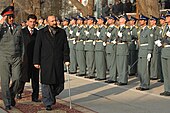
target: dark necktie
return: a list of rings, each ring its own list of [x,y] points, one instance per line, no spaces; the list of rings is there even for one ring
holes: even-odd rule
[[[13,31],[13,30],[11,25],[9,25],[9,28],[12,35]]]

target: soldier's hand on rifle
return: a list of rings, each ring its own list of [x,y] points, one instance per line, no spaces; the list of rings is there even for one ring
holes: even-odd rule
[[[147,60],[150,61],[151,59],[151,54],[150,52],[147,56]]]
[[[65,62],[65,65],[68,66],[70,65],[70,62]]]

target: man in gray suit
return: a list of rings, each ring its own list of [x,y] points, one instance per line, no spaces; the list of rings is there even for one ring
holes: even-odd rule
[[[154,46],[152,58],[151,62],[150,75],[150,79],[153,80],[157,80],[158,78],[158,59],[159,61],[158,56],[159,48],[160,48],[158,44],[158,42],[161,42],[160,38],[162,37],[159,36],[160,32],[160,28],[156,25],[158,18],[157,18],[153,16],[151,16],[150,19],[149,23],[150,21],[151,32],[153,33],[154,37]]]
[[[84,48],[86,53],[86,63],[88,70],[88,75],[84,77],[87,78],[91,78],[89,79],[94,78],[95,78],[95,60],[94,45],[95,45],[94,41],[96,38],[96,28],[94,27],[95,17],[89,16],[88,19],[88,26],[86,30],[84,32],[86,35],[86,41],[84,42],[85,46]]]
[[[85,76],[86,74],[86,65],[85,54],[84,47],[84,43],[86,36],[84,32],[85,30],[85,28],[83,24],[84,18],[80,16],[79,15],[77,19],[78,29],[76,35],[77,36],[76,41],[76,55],[77,61],[79,68],[79,74],[78,72],[77,76]]]
[[[128,81],[128,49],[129,51],[128,46],[128,44],[131,38],[130,31],[130,29],[125,25],[128,19],[126,15],[123,15],[119,16],[119,25],[120,23],[119,28],[117,42],[116,58],[117,64],[116,62],[118,73],[118,81],[117,85],[121,86],[122,85],[127,85]]]
[[[70,32],[69,30],[70,35],[68,39],[69,43],[70,53],[70,70],[69,68],[70,74],[75,74],[77,71],[77,67],[76,52],[76,35],[78,28],[76,24],[77,18],[73,17],[71,17],[70,22]]]
[[[8,7],[2,11],[1,15],[3,16],[1,20],[0,18],[0,65],[1,73],[0,71],[1,83],[2,97],[5,107],[6,110],[10,110],[11,108],[11,106],[15,106],[16,102],[15,101],[15,95],[16,95],[19,84],[19,80],[21,73],[20,68],[21,70],[21,65],[22,47],[22,42],[20,33],[21,29],[21,27],[14,23],[14,7],[12,6],[10,6]],[[12,78],[12,83],[13,84],[9,85],[11,76]]]
[[[99,26],[96,33],[97,37],[96,36],[95,47],[95,58],[96,66],[97,78],[94,80],[105,80],[106,78],[106,57],[105,59],[106,54],[105,52],[106,40],[107,36],[106,38],[106,32],[107,30],[105,25],[104,24],[106,23],[106,19],[102,16],[98,19],[98,22],[97,22]]]
[[[116,62],[116,39],[118,36],[118,29],[115,24],[115,23],[117,19],[114,15],[112,15],[107,18],[109,18],[107,22],[108,22],[109,26],[107,29],[107,42],[106,49],[106,53],[107,69],[108,67],[110,77],[109,78],[107,81],[104,82],[109,83],[113,83],[117,82],[117,77]]]
[[[129,23],[131,38],[131,40],[129,44],[129,54],[128,59],[129,63],[128,61],[129,65],[129,75],[132,76],[130,75],[135,75],[137,72],[137,68],[138,54],[138,50],[137,39],[137,35],[138,27],[135,25],[137,20],[135,17],[131,16],[129,19]]]
[[[149,64],[151,60],[153,48],[154,48],[154,40],[153,33],[151,33],[151,32],[147,25],[148,19],[146,16],[142,15],[141,14],[139,22],[140,24],[141,30],[140,28],[138,40],[139,40],[139,46],[138,63],[138,74],[140,81],[140,86],[135,89],[138,90],[143,91],[145,90],[149,90],[150,83],[149,68]]]
[[[162,45],[163,43],[162,54],[161,58],[162,62],[162,68],[164,80],[164,92],[160,93],[160,95],[165,96],[170,96],[170,11],[167,11],[166,16],[166,20],[167,24],[163,34]]]

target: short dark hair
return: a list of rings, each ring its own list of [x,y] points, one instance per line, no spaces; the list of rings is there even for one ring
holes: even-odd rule
[[[31,19],[29,18],[33,19],[37,20],[37,19],[36,15],[32,14],[30,14],[29,16],[28,14],[27,20]]]

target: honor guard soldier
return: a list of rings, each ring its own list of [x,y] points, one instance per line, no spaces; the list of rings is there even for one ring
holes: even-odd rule
[[[98,19],[97,25],[98,23],[98,26],[96,34],[97,36],[95,42],[95,58],[96,68],[97,78],[94,80],[105,80],[106,78],[106,57],[105,59],[106,54],[105,52],[106,40],[107,36],[106,38],[106,32],[107,30],[105,25],[104,24],[106,23],[106,19],[102,16]]]
[[[65,30],[67,36],[67,40],[70,36],[70,32],[69,34],[70,30],[69,26],[70,20],[69,18],[65,18],[62,23],[63,27],[64,31]],[[64,72],[68,71],[67,70],[65,64],[64,67]]]
[[[151,15],[150,20],[149,18],[150,22],[149,20],[150,24],[150,28],[154,38],[154,47],[152,55],[151,63],[150,66],[151,64],[150,71],[150,80],[157,80],[158,78],[158,60],[162,60],[160,59],[158,59],[158,54],[160,46],[162,46],[157,42],[161,42],[160,35],[159,36],[160,30],[160,28],[156,25],[157,23],[158,18],[155,17]]]
[[[162,43],[163,44],[162,53],[161,59],[162,63],[162,68],[164,80],[164,92],[160,93],[160,95],[165,96],[170,96],[170,11],[167,11],[166,15],[164,16],[166,16],[166,20],[167,24],[165,29],[164,32],[165,32],[164,35]]]
[[[6,111],[11,109],[11,106],[15,106],[16,102],[15,101],[15,96],[17,92],[19,84],[19,81],[21,73],[21,65],[22,47],[23,49],[22,42],[21,35],[20,35],[22,27],[14,23],[14,8],[13,6],[9,6],[3,10],[1,14],[2,16],[2,18],[0,20],[0,67],[1,71],[0,75],[1,79],[2,100],[3,100]],[[9,84],[10,82],[10,78],[12,78],[12,82],[10,86]]]
[[[117,48],[116,53],[117,51],[116,55],[118,56],[116,56],[118,75],[118,81],[117,85],[127,85],[128,81],[128,42],[129,42],[131,37],[129,28],[125,25],[128,20],[127,16],[126,15],[122,15],[120,16],[119,17],[119,27],[117,41]]]
[[[76,24],[77,18],[73,17],[71,17],[70,26],[70,30],[69,34],[70,32],[70,37],[68,38],[70,51],[70,70],[69,68],[70,74],[75,74],[77,71],[77,67],[76,52],[76,35],[78,28]]]
[[[137,67],[138,55],[138,51],[137,38],[138,40],[137,35],[138,27],[135,25],[137,20],[135,17],[131,16],[129,19],[129,25],[131,37],[131,40],[129,44],[129,56],[128,58],[129,62],[128,60],[129,66],[129,74],[130,76],[133,75],[137,74]]]
[[[162,66],[161,57],[162,47],[160,47],[158,51],[158,76],[159,80],[157,81],[163,83],[164,81],[163,77]],[[159,35],[160,35],[160,39],[162,40],[164,36],[165,38],[166,21],[165,22],[166,17],[163,15],[161,16],[159,22],[160,20],[160,26],[161,24]]]
[[[154,39],[153,35],[150,31],[150,30],[147,25],[148,21],[148,18],[146,16],[142,15],[141,14],[139,19],[140,27],[141,27],[138,33],[139,37],[138,36],[139,46],[138,63],[138,75],[140,82],[140,86],[135,89],[138,90],[142,91],[146,90],[149,90],[150,83],[149,68],[149,64],[151,60],[152,53],[154,46]]]
[[[116,83],[117,81],[117,77],[116,62],[116,39],[118,36],[118,29],[115,24],[115,23],[117,19],[118,18],[113,15],[112,15],[108,17],[108,21],[106,22],[109,24],[109,28],[108,26],[106,34],[107,36],[106,55],[107,67],[109,71],[109,75],[110,75],[107,81],[104,82],[109,83]]]
[[[94,45],[93,41],[94,42],[96,38],[96,28],[94,27],[94,23],[96,19],[94,18],[96,17],[88,16],[88,23],[87,21],[88,26],[86,30],[84,32],[86,35],[86,41],[84,42],[85,46],[84,48],[86,53],[86,63],[88,71],[88,75],[84,78],[88,78],[92,79],[90,78],[95,78],[95,56],[94,49]]]
[[[84,32],[86,28],[85,28],[83,24],[84,20],[84,18],[80,16],[79,15],[77,19],[78,29],[76,35],[77,36],[76,41],[76,55],[77,61],[79,68],[79,74],[78,72],[77,76],[85,76],[86,74],[86,65],[85,54],[84,47],[84,43],[86,36]]]

